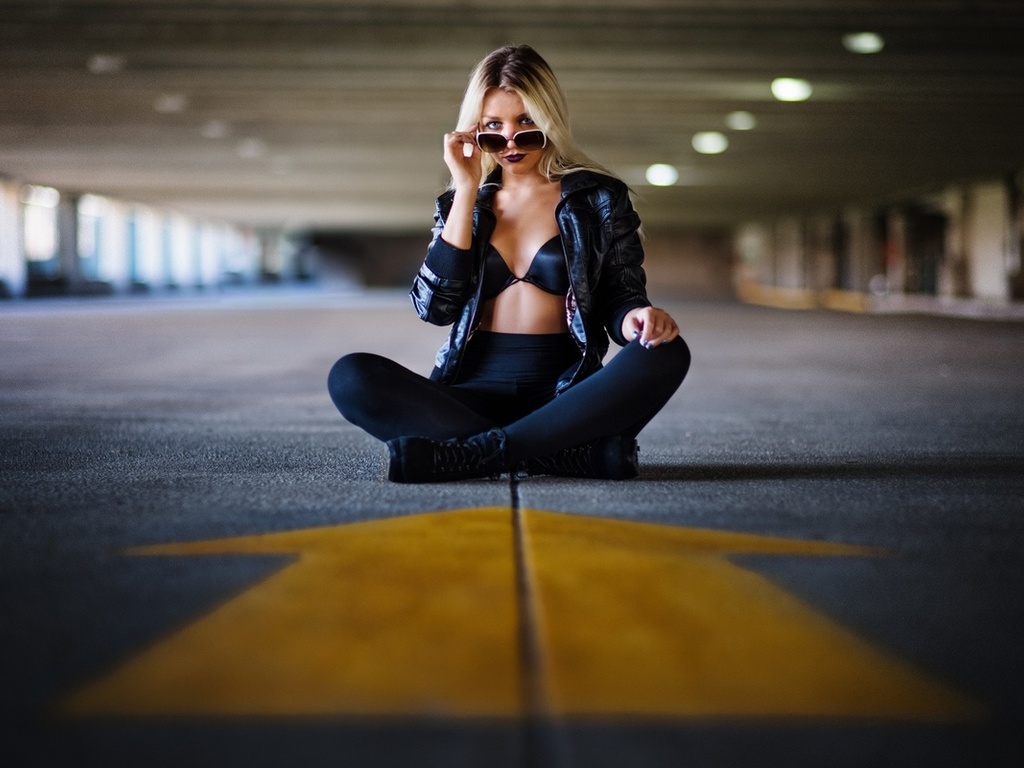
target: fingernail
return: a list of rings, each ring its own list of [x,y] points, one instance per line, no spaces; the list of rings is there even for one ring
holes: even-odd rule
[[[653,349],[656,343],[652,342],[647,342],[644,346],[648,349]]]
[[[639,335],[639,331],[638,330],[634,330],[632,334],[634,338],[638,336]]]

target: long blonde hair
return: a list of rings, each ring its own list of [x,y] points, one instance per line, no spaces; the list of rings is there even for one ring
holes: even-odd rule
[[[562,88],[547,62],[530,45],[504,46],[494,51],[482,60],[472,72],[460,110],[457,127],[461,130],[479,125],[486,93],[490,88],[499,88],[518,95],[535,124],[547,134],[547,146],[543,149],[539,169],[546,178],[554,180],[574,171],[588,170],[608,175],[612,174],[587,156],[575,143],[569,127],[567,104]],[[484,154],[482,165],[484,180],[498,164],[492,155]]]

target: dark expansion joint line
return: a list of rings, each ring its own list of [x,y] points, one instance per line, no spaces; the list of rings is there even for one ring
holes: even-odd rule
[[[544,688],[544,658],[538,618],[536,614],[536,598],[531,576],[524,518],[519,491],[519,478],[512,472],[510,484],[516,579],[517,613],[519,618],[518,641],[522,673],[521,681],[525,715],[523,719],[523,755],[525,768],[569,768],[568,748],[558,722],[548,711]]]

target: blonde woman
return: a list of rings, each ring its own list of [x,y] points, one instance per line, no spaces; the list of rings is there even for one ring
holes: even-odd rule
[[[583,154],[571,139],[563,91],[547,63],[528,45],[497,49],[478,64],[470,78],[455,131],[444,135],[444,159],[451,173],[451,186],[437,201],[433,237],[410,294],[421,320],[453,327],[428,379],[376,354],[349,354],[336,363],[327,380],[331,396],[342,415],[388,445],[390,481],[435,482],[517,473],[624,479],[638,475],[637,435],[676,391],[689,368],[690,356],[674,318],[648,301],[638,218],[625,185]],[[610,337],[624,348],[604,366]]]

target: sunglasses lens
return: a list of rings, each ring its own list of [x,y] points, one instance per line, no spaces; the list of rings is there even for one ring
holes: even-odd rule
[[[512,140],[517,148],[527,151],[540,149],[546,146],[546,138],[544,132],[540,130],[520,131],[514,135]],[[506,148],[509,140],[502,134],[490,132],[481,132],[476,135],[477,144],[481,150],[490,153],[498,153]]]
[[[484,151],[490,153],[494,153],[499,152],[507,146],[507,140],[501,133],[484,133],[482,132],[477,134],[476,138],[479,148]]]
[[[539,149],[545,146],[545,134],[540,130],[531,130],[517,133],[514,137],[514,141],[517,147],[524,150],[534,150]]]

